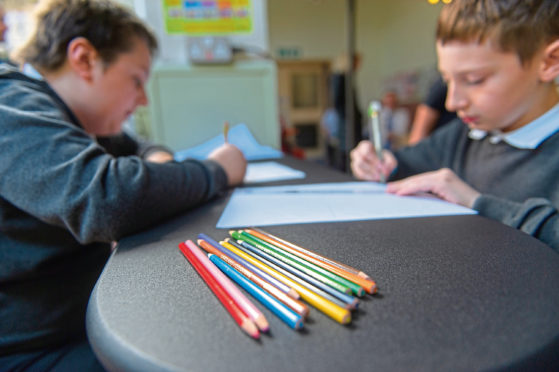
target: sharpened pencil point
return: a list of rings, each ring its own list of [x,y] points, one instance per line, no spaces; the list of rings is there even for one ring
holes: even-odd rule
[[[287,295],[294,299],[298,300],[300,299],[300,295],[292,288],[287,292]]]
[[[259,339],[260,334],[258,329],[257,327],[252,320],[248,319],[245,319],[242,324],[241,327],[244,331],[252,337],[256,339]]]
[[[258,315],[254,321],[259,330],[263,332],[267,332],[269,329],[269,324],[267,320],[264,316],[265,315]]]
[[[368,280],[372,280],[367,274],[361,271],[357,274],[357,275],[363,278]]]
[[[346,308],[350,310],[353,310],[357,309],[360,302],[359,299],[355,298],[351,303],[346,304]]]

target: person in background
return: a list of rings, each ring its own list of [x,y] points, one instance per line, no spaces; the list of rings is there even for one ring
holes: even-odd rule
[[[359,54],[355,55],[351,62],[349,57],[345,54],[337,57],[332,66],[332,73],[329,79],[330,106],[323,114],[321,121],[321,127],[325,135],[327,164],[332,167],[342,171],[346,171],[346,167],[348,153],[346,141],[346,93],[345,82],[347,72],[350,67],[350,63],[353,63],[353,70],[358,70],[361,62],[361,58]],[[362,130],[363,116],[360,108],[357,102],[358,100],[354,92],[354,121],[352,124],[352,128],[354,139],[354,144],[350,148],[356,145],[362,137]]]
[[[408,110],[400,106],[400,105],[397,93],[393,91],[389,91],[384,94],[381,102],[382,106],[379,117],[381,128],[381,132],[383,148],[394,150],[399,148],[407,144],[409,130],[410,118]]]
[[[130,10],[110,0],[52,0],[40,2],[37,9],[37,28],[17,55],[41,74],[42,79],[32,78],[5,64],[0,67],[0,244],[0,370],[102,371],[87,341],[85,333],[85,314],[90,293],[110,254],[112,243],[127,235],[140,231],[218,196],[229,187],[242,182],[246,169],[246,161],[238,148],[227,143],[211,153],[206,161],[172,161],[172,155],[162,147],[137,143],[121,132],[122,123],[138,106],[148,104],[145,89],[157,43],[153,34]]]
[[[436,42],[439,69],[448,87],[446,106],[449,111],[456,111],[459,117],[414,146],[404,148],[396,152],[384,151],[383,162],[377,158],[372,143],[362,141],[351,153],[353,175],[360,179],[378,182],[381,173],[388,178],[387,192],[400,195],[429,192],[447,201],[475,209],[480,215],[500,221],[539,239],[559,252],[559,93],[554,81],[559,75],[559,5],[556,0],[455,0],[443,7],[437,23]]]
[[[440,74],[431,86],[425,101],[419,104],[416,110],[409,137],[408,144],[412,145],[417,143],[429,135],[434,131],[453,120],[457,117],[455,112],[450,112],[446,109],[445,104],[447,92],[447,87]]]
[[[9,62],[8,53],[5,47],[6,37],[6,33],[8,29],[8,27],[6,23],[5,22],[5,10],[4,5],[2,1],[0,1],[0,63],[5,62]]]
[[[8,29],[8,28],[5,22],[5,10],[3,5],[0,1],[0,42],[4,42],[5,40],[5,35]]]

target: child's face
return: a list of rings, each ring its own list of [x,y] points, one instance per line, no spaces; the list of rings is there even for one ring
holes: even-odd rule
[[[510,131],[521,127],[541,115],[541,86],[538,73],[538,64],[534,62],[536,58],[522,66],[517,55],[513,53],[500,51],[495,48],[487,41],[483,43],[451,41],[444,44],[437,42],[437,48],[439,68],[448,86],[446,106],[449,111],[456,111],[458,115],[469,127],[488,131],[498,129],[505,131]]]
[[[151,55],[144,40],[136,39],[132,51],[120,54],[108,67],[99,62],[96,66],[93,73],[95,77],[92,84],[89,98],[90,106],[88,113],[87,123],[83,123],[87,132],[95,135],[104,136],[116,134],[120,132],[124,121],[130,116],[139,105],[146,105],[148,101],[145,90],[145,85],[149,77],[151,62]]]

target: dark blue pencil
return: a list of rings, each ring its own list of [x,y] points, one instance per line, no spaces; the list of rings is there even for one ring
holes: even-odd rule
[[[297,330],[303,327],[302,317],[290,309],[251,281],[216,255],[210,254],[207,256],[215,265],[229,277],[249,293],[270,310],[277,316],[292,328]]]

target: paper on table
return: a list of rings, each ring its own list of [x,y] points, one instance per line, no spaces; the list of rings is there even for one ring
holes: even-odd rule
[[[244,178],[244,183],[268,182],[292,179],[301,179],[305,177],[305,173],[303,171],[297,170],[273,161],[267,161],[269,162],[249,163],[248,165],[246,174]]]
[[[332,183],[262,187],[237,188],[233,193],[229,202],[217,223],[217,228],[227,228],[249,226],[261,226],[318,222],[327,222],[416,217],[470,214],[476,214],[476,211],[428,196],[416,196],[402,197],[385,193],[385,185],[371,182],[348,182],[346,183]]]
[[[236,146],[241,150],[248,161],[267,159],[275,159],[280,158],[284,155],[280,151],[268,146],[264,146],[258,143],[248,128],[245,124],[238,124],[228,130],[228,142]],[[190,158],[201,160],[206,158],[213,150],[224,144],[224,138],[222,133],[215,137],[199,145],[183,150],[175,152],[175,160],[180,161]]]

